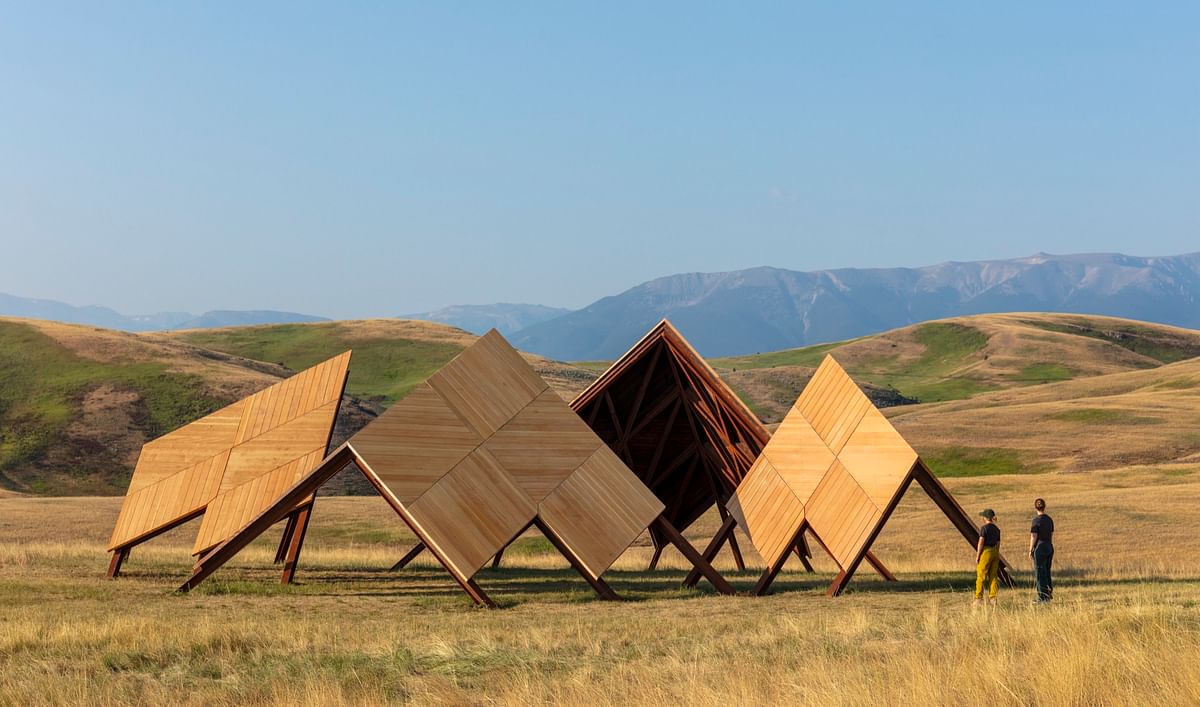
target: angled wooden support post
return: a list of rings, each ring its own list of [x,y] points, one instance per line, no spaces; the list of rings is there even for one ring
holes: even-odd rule
[[[294,514],[295,519],[289,539],[289,546],[286,553],[284,565],[281,577],[281,584],[287,585],[291,583],[294,577],[300,553],[313,507],[313,503],[309,503]]]
[[[912,472],[913,479],[926,493],[935,504],[951,521],[973,548],[979,536],[979,530],[965,511],[926,466],[923,461],[919,461]],[[1002,556],[999,577],[1002,583],[1009,588],[1015,588],[1016,584],[1010,573],[1010,565]]]
[[[651,526],[657,528],[671,544],[675,546],[693,565],[693,569],[700,572],[721,594],[731,595],[736,593],[734,589],[691,544],[678,531],[663,515],[659,515]]]
[[[112,556],[108,570],[107,575],[110,579],[118,577],[123,563],[128,558],[130,551],[130,547],[123,547],[117,549],[112,552]]]
[[[867,551],[864,558],[887,582],[898,582],[897,578],[885,567],[871,551]]]
[[[745,563],[736,538],[736,533],[730,532],[728,535],[728,541],[735,561],[735,565],[738,571],[745,571]],[[729,517],[729,513],[724,503],[719,501],[717,504],[718,511],[723,521]]]
[[[793,546],[793,550],[808,573],[815,573],[810,561],[811,555],[811,550],[809,549],[803,532],[801,532],[797,544]]]
[[[390,571],[398,571],[404,568],[423,552],[427,548],[423,542],[418,541],[403,557],[390,568]]]
[[[563,542],[539,517],[533,523],[570,563],[575,570],[588,582],[602,599],[609,600],[619,600],[620,598],[602,578],[593,576],[583,567],[575,556]]]
[[[711,565],[728,535],[732,533],[736,523],[734,517],[728,516],[723,522],[701,555],[705,562]],[[697,584],[701,576],[700,568],[696,566],[687,574],[682,586],[690,588]]]
[[[492,570],[496,570],[500,568],[502,559],[507,545],[505,547],[500,549],[492,559],[491,568]]]
[[[291,544],[292,535],[296,526],[297,512],[288,516],[280,541],[274,561],[275,564],[280,564],[284,562],[289,548]]]
[[[648,570],[652,571],[656,569],[662,553],[664,546],[656,543],[654,545],[654,551],[651,559],[648,565]]]
[[[791,554],[792,553],[786,551],[781,553],[778,560],[766,569],[752,591],[755,596],[764,596]],[[799,541],[804,531],[803,525],[793,539],[789,547],[794,547]]]

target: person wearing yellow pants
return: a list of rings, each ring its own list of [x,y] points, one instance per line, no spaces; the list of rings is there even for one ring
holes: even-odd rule
[[[995,523],[996,514],[991,508],[983,510],[979,515],[985,519],[980,529],[980,535],[977,545],[977,572],[975,598],[974,604],[978,605],[982,603],[985,586],[989,593],[989,603],[996,602],[999,585],[1000,555],[1000,541],[1001,535],[999,527]]]

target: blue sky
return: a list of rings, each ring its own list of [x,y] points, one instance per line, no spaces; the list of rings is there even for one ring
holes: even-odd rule
[[[663,274],[769,265],[794,269],[912,265],[1057,252],[1106,251],[1162,255],[1200,250],[1200,4],[890,3],[703,7],[703,3],[484,3],[368,4],[95,2],[7,7],[0,27],[0,292],[116,307],[120,312],[274,308],[338,317],[391,315],[456,303],[520,301],[575,307]]]

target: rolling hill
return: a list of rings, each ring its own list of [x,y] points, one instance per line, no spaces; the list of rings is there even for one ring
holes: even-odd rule
[[[1113,318],[1038,314],[967,316],[930,322],[834,344],[711,360],[716,369],[768,424],[780,421],[825,353],[832,353],[887,412],[941,475],[1089,470],[1129,465],[1200,461],[1200,424],[1200,332]],[[349,347],[356,352],[335,439],[343,439],[402,396],[476,338],[469,333],[440,324],[386,319],[136,334],[31,320],[0,319],[0,489],[49,494],[121,494],[143,442]],[[605,363],[565,364],[525,355],[566,400],[575,396],[603,370]]]
[[[848,339],[934,319],[1000,312],[1035,311],[1100,314],[1200,328],[1200,252],[1181,256],[1145,258],[1117,254],[1037,255],[1019,259],[942,264],[919,268],[845,269],[799,272],[767,267],[720,273],[691,273],[659,278],[598,301],[582,309],[518,331],[512,339],[520,349],[562,360],[612,359],[624,352],[629,344],[661,319],[670,318],[705,356],[739,355]]]

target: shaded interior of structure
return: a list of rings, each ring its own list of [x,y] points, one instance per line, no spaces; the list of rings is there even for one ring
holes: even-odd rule
[[[577,400],[574,408],[602,440],[629,466],[666,506],[665,517],[675,527],[683,531],[717,503],[724,517],[726,503],[769,439],[769,434],[684,341],[675,342],[664,328],[616,364],[600,382]],[[664,547],[664,539],[651,534],[656,548]]]

